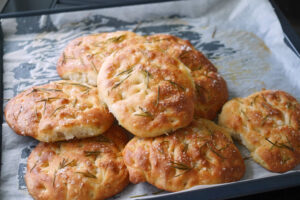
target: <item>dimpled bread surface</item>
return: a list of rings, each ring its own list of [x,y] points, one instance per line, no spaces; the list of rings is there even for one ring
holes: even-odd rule
[[[129,178],[132,183],[147,182],[161,189],[169,191],[178,191],[190,188],[197,185],[216,184],[240,180],[244,174],[245,168],[243,159],[239,151],[233,143],[229,134],[225,129],[206,119],[196,119],[187,127],[180,129],[169,135],[165,135],[153,138],[143,138],[135,137],[127,144],[123,151],[124,162],[129,171]]]
[[[253,159],[267,169],[273,172],[285,172],[294,168],[300,161],[300,105],[294,97],[283,91],[264,90],[253,94],[245,98],[237,98],[230,101],[225,104],[219,117],[219,124],[226,127],[230,128],[233,137],[239,139],[249,150]]]
[[[96,86],[97,79],[97,75],[100,68],[106,57],[115,51],[122,48],[127,45],[131,45],[136,43],[140,40],[144,40],[143,36],[136,35],[135,33],[127,31],[116,31],[118,32],[113,32],[94,34],[80,37],[73,40],[67,45],[60,57],[57,64],[57,72],[63,79],[67,79]]]
[[[186,65],[190,69],[195,83],[196,91],[195,116],[200,117],[212,120],[217,116],[218,111],[222,108],[223,104],[227,101],[228,97],[228,92],[227,85],[225,81],[219,74],[216,67],[200,52],[196,49],[193,46],[188,40],[184,40],[180,38],[171,35],[163,34],[154,34],[146,37],[148,43],[152,44],[153,48],[155,48],[159,50],[167,53],[177,58]]]
[[[114,119],[104,104],[99,100],[97,88],[91,86],[70,81],[56,81],[45,85],[37,86],[26,90],[16,96],[9,101],[5,108],[5,119],[9,126],[18,134],[25,136],[30,136],[38,140],[45,142],[50,142],[66,140],[74,138],[82,138],[94,136],[104,133],[112,124]]]
[[[39,200],[68,200],[79,199],[100,200],[108,198],[122,191],[129,184],[128,175],[128,171],[125,166],[121,152],[127,141],[127,137],[122,128],[113,125],[107,132],[99,136],[85,139],[76,139],[71,141],[51,143],[39,143],[37,147],[32,151],[28,159],[27,168],[25,179],[28,190],[34,199]]]
[[[121,125],[135,135],[142,137],[153,137],[167,133],[186,126],[192,121],[194,112],[195,90],[194,83],[189,69],[182,63],[178,60],[159,51],[153,50],[145,44],[141,44],[125,48],[111,55],[103,64],[98,75],[98,92],[100,97],[107,105],[110,111],[116,118]]]

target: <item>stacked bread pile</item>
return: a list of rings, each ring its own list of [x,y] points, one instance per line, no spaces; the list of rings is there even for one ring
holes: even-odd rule
[[[245,169],[243,158],[232,141],[231,136],[240,140],[250,151],[253,159],[267,169],[274,172],[282,172],[292,169],[299,163],[300,141],[300,105],[293,97],[282,91],[262,91],[245,98],[233,99],[225,104],[219,118],[219,124],[227,128],[217,125],[212,121],[227,100],[228,94],[226,83],[212,63],[208,60],[187,41],[174,36],[159,34],[148,36],[141,36],[131,32],[121,31],[110,33],[104,33],[77,38],[68,44],[58,61],[57,72],[64,80],[30,88],[10,100],[5,109],[6,121],[15,132],[21,135],[30,136],[41,141],[28,158],[26,181],[29,193],[36,199],[104,199],[110,197],[123,190],[129,182],[137,183],[146,181],[159,188],[168,191],[177,191],[203,184],[213,184],[237,181],[244,175]],[[128,142],[128,132],[135,136]]]

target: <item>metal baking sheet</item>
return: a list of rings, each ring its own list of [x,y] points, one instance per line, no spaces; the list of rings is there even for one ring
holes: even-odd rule
[[[278,20],[271,6],[268,1],[221,1],[216,0],[212,1],[204,1],[178,2],[100,9],[89,11],[72,12],[65,14],[40,15],[36,16],[11,18],[2,20],[3,36],[3,83],[4,99],[11,98],[26,88],[36,85],[59,79],[55,69],[57,59],[66,44],[71,40],[80,36],[92,33],[121,30],[135,30],[140,34],[169,33],[190,40],[194,46],[204,53],[218,68],[220,72],[227,81],[231,97],[246,96],[263,88],[284,90],[299,98],[300,84],[298,77],[300,73],[299,67],[299,59],[283,42],[284,35]],[[288,173],[282,174],[269,173],[251,160],[246,160],[247,172],[244,178],[239,182],[209,186],[199,186],[183,192],[153,195],[158,189],[146,183],[128,186],[121,194],[116,195],[114,199],[125,199],[133,196],[147,194],[139,198],[192,198],[196,195],[209,199],[230,197],[264,191],[300,184],[299,166],[294,170]],[[15,135],[5,122],[2,125],[2,145],[1,196],[4,200],[17,198],[30,199],[24,181],[24,173],[26,169],[26,158],[37,143],[34,139]],[[249,154],[244,148],[239,147],[245,157]],[[258,15],[261,11],[265,14]]]

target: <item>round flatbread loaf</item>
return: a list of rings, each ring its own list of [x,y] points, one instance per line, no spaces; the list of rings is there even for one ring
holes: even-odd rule
[[[229,134],[225,129],[208,120],[202,119],[196,119],[189,126],[178,130],[167,136],[166,135],[153,138],[141,138],[135,137],[128,143],[123,151],[124,162],[129,171],[129,178],[132,183],[147,182],[161,189],[169,191],[178,191],[190,188],[196,185],[216,184],[240,180],[245,173],[245,167],[243,159],[239,151],[233,143]]]
[[[146,44],[140,44],[123,49],[113,54],[105,60],[98,75],[98,92],[101,98],[107,105],[109,109],[117,119],[121,125],[135,135],[142,137],[153,137],[167,133],[186,126],[192,121],[194,112],[195,89],[193,80],[189,70],[185,65],[178,60],[168,55],[161,52],[149,49]]]
[[[228,92],[227,85],[224,79],[218,74],[217,69],[203,54],[193,47],[193,45],[188,41],[171,35],[163,34],[156,34],[146,37],[147,43],[151,44],[153,48],[167,53],[177,58],[186,65],[190,69],[195,83],[196,91],[195,116],[200,117],[213,120],[217,115],[218,111],[222,108],[223,104],[227,101],[228,97]]]
[[[18,134],[26,136],[30,136],[40,141],[49,142],[68,140],[74,138],[84,138],[98,135],[104,133],[112,124],[114,119],[103,102],[100,101],[98,95],[97,88],[87,85],[69,81],[56,81],[45,85],[37,86],[26,90],[10,100],[5,108],[5,115],[6,121],[11,128]]]
[[[58,74],[64,79],[67,79],[96,86],[98,72],[105,58],[115,51],[122,48],[127,45],[131,45],[134,44],[140,40],[144,40],[144,38],[132,32],[126,31],[119,31],[115,32],[111,32],[89,35],[78,38],[70,42],[66,47],[58,60],[57,69]]]
[[[32,197],[37,200],[58,200],[62,199],[67,200],[79,199],[100,200],[108,198],[122,191],[129,184],[128,176],[128,172],[124,164],[121,152],[127,141],[127,137],[122,128],[113,125],[107,132],[100,136],[84,139],[77,139],[65,142],[47,143],[39,143],[37,147],[32,151],[28,159],[26,176],[25,177],[27,188]]]
[[[293,169],[296,165],[300,163],[300,105],[295,98],[283,91],[264,90],[253,94],[245,98],[239,98],[233,99],[225,104],[219,117],[219,124],[232,129],[232,136],[242,142],[249,150],[253,159],[267,169],[274,172],[284,172]]]

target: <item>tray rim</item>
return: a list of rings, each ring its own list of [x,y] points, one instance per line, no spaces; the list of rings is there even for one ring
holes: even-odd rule
[[[133,198],[136,199],[164,199],[173,200],[186,199],[184,200],[195,199],[201,195],[201,199],[209,199],[209,200],[240,197],[254,194],[288,188],[295,186],[300,186],[300,171],[295,171],[284,174],[280,174],[269,177],[264,177],[255,179],[239,181],[224,185],[218,185],[213,187],[190,191],[185,191],[181,193],[174,194],[170,193],[162,196],[155,196],[139,198]],[[2,137],[3,111],[3,53],[3,35],[1,18],[8,18],[32,16],[76,11],[114,7],[138,5],[152,3],[160,3],[174,1],[179,1],[177,0],[144,0],[143,2],[136,0],[131,0],[125,3],[121,0],[117,0],[113,2],[101,5],[95,5],[79,6],[67,8],[51,9],[46,9],[42,10],[0,14],[0,74],[2,74],[0,77],[0,100],[1,108],[0,108],[2,115],[0,116],[1,126],[0,135],[0,161],[2,164]],[[300,59],[300,39],[296,32],[293,29],[286,18],[278,7],[274,2],[274,0],[269,0],[279,20],[285,35],[284,42]],[[1,171],[1,164],[0,166],[0,173]]]

